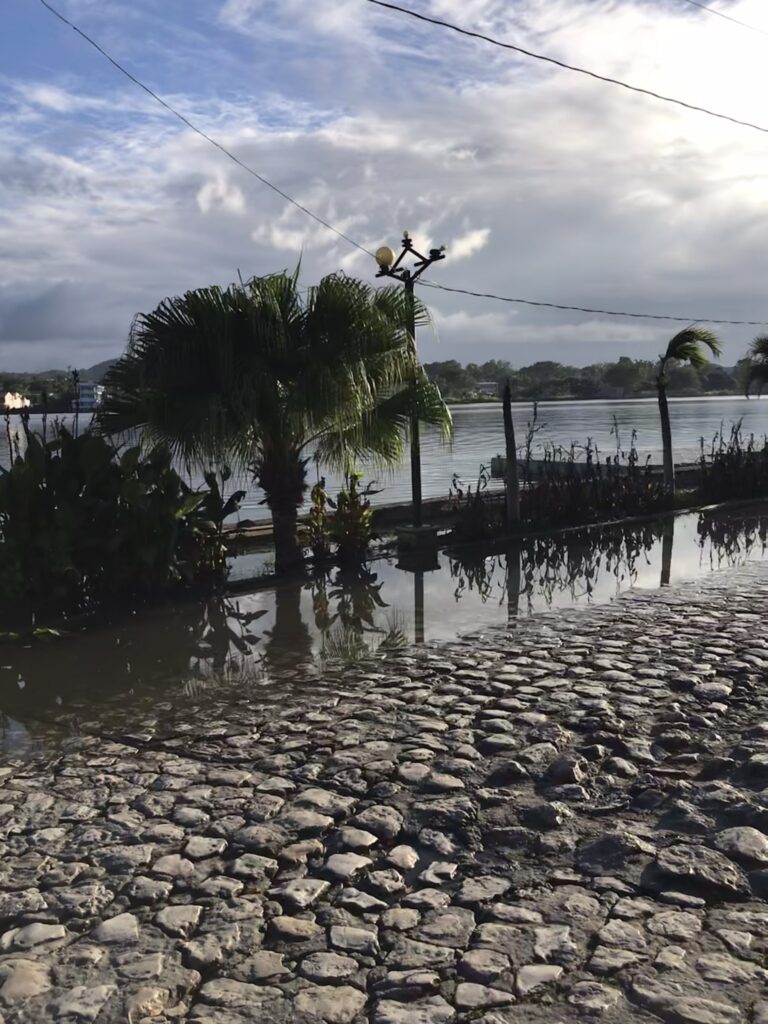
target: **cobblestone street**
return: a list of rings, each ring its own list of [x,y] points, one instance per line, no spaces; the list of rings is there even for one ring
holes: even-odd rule
[[[141,721],[129,736],[81,736],[50,757],[0,766],[0,1016],[2,1024],[153,1022],[387,1024],[572,1024],[583,1021],[689,1024],[768,1024],[768,573],[758,565],[655,593],[637,592],[612,605],[522,620],[512,632],[492,632],[339,669],[312,690],[314,697],[261,714],[246,704],[212,700],[203,715]]]

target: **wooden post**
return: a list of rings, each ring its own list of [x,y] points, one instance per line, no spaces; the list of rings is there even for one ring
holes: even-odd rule
[[[503,389],[503,408],[506,460],[505,484],[506,488],[506,511],[507,527],[511,530],[520,525],[520,494],[517,457],[517,452],[511,406],[511,386],[508,378]]]

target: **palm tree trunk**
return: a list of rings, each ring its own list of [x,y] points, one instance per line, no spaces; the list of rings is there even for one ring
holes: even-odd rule
[[[275,569],[278,574],[293,571],[303,563],[303,551],[298,536],[298,511],[296,507],[290,505],[283,507],[271,504],[268,497],[268,503],[272,514],[275,555]]]
[[[298,510],[302,504],[306,488],[306,461],[292,445],[279,448],[274,448],[263,457],[256,474],[260,485],[265,493],[266,501],[272,516],[275,557],[275,569],[278,574],[293,572],[303,564],[303,548],[298,537]]]
[[[670,496],[674,498],[675,488],[674,463],[672,445],[671,425],[665,383],[660,378],[657,383],[663,451],[663,464],[664,484]]]

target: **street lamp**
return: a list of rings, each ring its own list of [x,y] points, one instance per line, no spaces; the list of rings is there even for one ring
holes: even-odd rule
[[[381,246],[374,255],[379,268],[376,276],[395,278],[403,283],[407,299],[407,328],[415,343],[415,327],[414,284],[424,272],[434,263],[445,258],[444,247],[430,249],[428,257],[415,249],[410,234],[406,230],[403,234],[401,253],[397,255],[389,246]],[[410,425],[411,447],[411,467],[413,526],[419,529],[422,525],[422,491],[419,424],[418,415],[414,409]],[[409,255],[415,259],[410,268],[405,266],[404,262]]]

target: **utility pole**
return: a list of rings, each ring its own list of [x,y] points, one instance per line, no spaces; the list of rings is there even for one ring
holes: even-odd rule
[[[431,249],[427,257],[414,248],[412,240],[407,230],[403,235],[401,252],[398,256],[390,247],[384,246],[378,249],[375,255],[379,268],[377,277],[385,276],[394,278],[402,282],[405,290],[407,315],[406,327],[415,344],[416,327],[415,314],[414,285],[421,275],[434,263],[445,258],[444,247]],[[412,502],[412,518],[414,527],[421,528],[423,524],[422,503],[422,487],[420,445],[420,426],[418,416],[418,411],[414,408],[411,418],[410,429]],[[401,265],[408,255],[416,258],[412,268]]]
[[[511,405],[511,384],[507,378],[503,392],[503,413],[505,438],[506,470],[505,474],[506,496],[506,510],[507,528],[511,530],[519,526],[520,520],[520,496],[517,457],[517,451]]]

